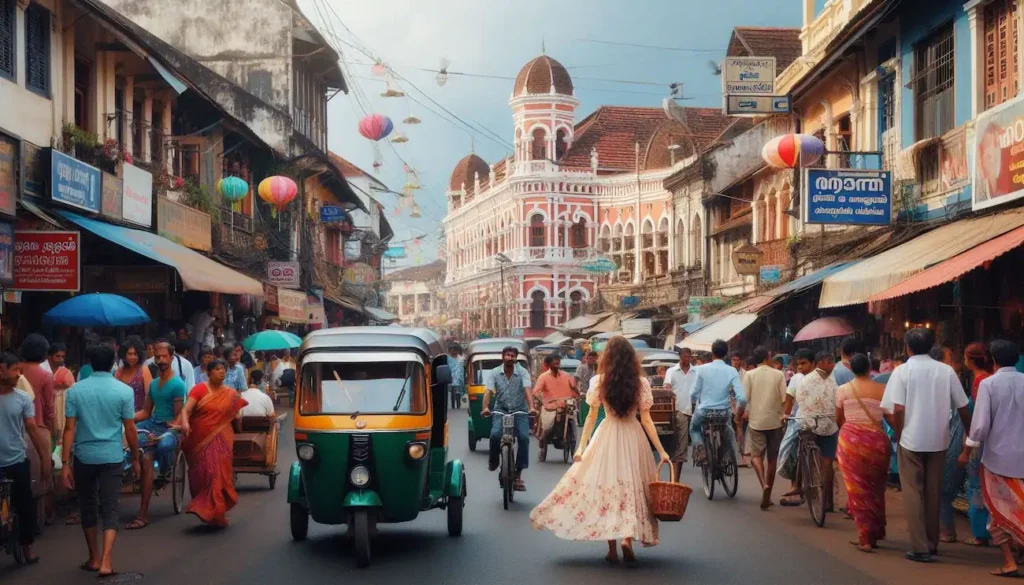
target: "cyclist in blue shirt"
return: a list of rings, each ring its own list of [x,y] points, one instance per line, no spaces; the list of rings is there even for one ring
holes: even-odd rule
[[[694,446],[694,461],[699,462],[704,461],[703,437],[702,430],[707,411],[731,411],[731,399],[735,397],[738,413],[742,413],[747,401],[738,371],[731,365],[724,361],[728,353],[728,344],[722,340],[716,340],[712,345],[713,362],[699,366],[690,394],[691,403],[696,404],[690,427],[691,442]],[[735,449],[736,443],[735,432],[731,424],[727,424],[726,438],[730,449]]]

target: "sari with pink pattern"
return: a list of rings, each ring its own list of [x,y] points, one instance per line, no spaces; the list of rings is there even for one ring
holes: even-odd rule
[[[234,390],[223,385],[220,390],[212,391],[205,382],[195,386],[188,396],[197,401],[190,419],[191,432],[184,440],[182,446],[188,466],[189,485],[192,499],[186,509],[187,513],[195,514],[204,524],[220,527],[228,526],[226,513],[237,504],[238,497],[233,484],[232,453],[234,434],[232,424],[238,413],[248,403]]]

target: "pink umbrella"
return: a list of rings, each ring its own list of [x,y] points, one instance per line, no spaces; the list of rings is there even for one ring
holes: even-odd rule
[[[794,338],[794,342],[801,342],[827,338],[844,336],[853,333],[854,329],[846,320],[841,317],[824,317],[811,322],[800,330]]]

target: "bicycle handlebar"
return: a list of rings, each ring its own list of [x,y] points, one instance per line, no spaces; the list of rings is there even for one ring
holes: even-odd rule
[[[529,415],[531,412],[518,411],[511,413],[504,413],[497,411],[492,411],[491,416],[499,415],[506,416],[525,415]]]

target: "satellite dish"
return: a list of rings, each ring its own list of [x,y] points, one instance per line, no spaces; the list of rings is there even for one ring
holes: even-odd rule
[[[681,106],[672,98],[665,98],[663,101],[663,108],[668,118],[677,122],[686,127],[688,127],[688,125],[685,108]]]

